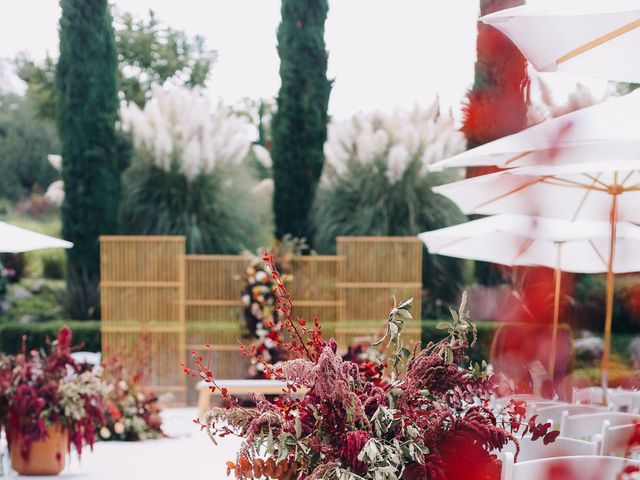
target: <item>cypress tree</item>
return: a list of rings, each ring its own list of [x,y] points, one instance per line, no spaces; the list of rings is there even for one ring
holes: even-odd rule
[[[477,46],[477,55],[474,84],[468,95],[467,103],[465,107],[462,130],[466,136],[468,148],[473,148],[526,128],[528,101],[527,96],[529,82],[526,69],[526,60],[516,46],[503,34],[491,26],[478,21]],[[480,0],[480,16],[524,4],[524,0]],[[490,264],[483,262],[476,262],[476,279],[483,284],[494,284],[500,282],[500,275]],[[471,177],[496,171],[496,167],[475,167],[467,169],[467,176]]]
[[[475,77],[473,86],[468,95],[468,101],[464,111],[463,130],[468,142],[468,147],[472,148],[524,129],[527,121],[527,93],[529,82],[526,70],[526,60],[514,44],[503,34],[491,26],[478,21],[477,48],[477,60],[475,66]],[[524,0],[480,0],[480,15],[483,16],[501,10],[524,4]]]
[[[324,26],[328,10],[328,0],[282,0],[280,25],[277,31],[281,84],[277,100],[277,110],[272,123],[273,146],[272,153],[275,188],[274,199],[274,210],[277,239],[288,233],[294,236],[311,238],[309,214],[324,161],[323,146],[326,140],[328,116],[327,110],[331,84],[326,75],[327,63],[327,53],[324,40]]]
[[[72,316],[79,318],[89,318],[98,314],[99,250],[99,235],[116,233],[120,191],[121,153],[115,128],[118,112],[116,47],[111,15],[107,0],[61,0],[62,15],[60,21],[60,55],[56,71],[57,99],[57,124],[61,141],[63,163],[62,175],[65,185],[65,198],[62,208],[63,237],[75,243],[68,252],[67,282]]]

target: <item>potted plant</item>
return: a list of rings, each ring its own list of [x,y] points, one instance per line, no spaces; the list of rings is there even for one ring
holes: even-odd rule
[[[227,462],[227,473],[243,479],[250,478],[324,480],[492,480],[499,479],[501,464],[494,452],[513,442],[517,447],[516,432],[529,432],[549,443],[557,436],[548,423],[524,422],[526,410],[522,402],[511,402],[500,413],[489,409],[489,397],[498,387],[496,380],[487,372],[486,365],[471,365],[464,351],[475,343],[475,327],[468,320],[464,297],[461,309],[439,327],[449,332],[445,340],[412,351],[402,344],[402,329],[410,314],[411,300],[395,305],[388,317],[386,335],[376,345],[383,348],[384,356],[355,363],[338,356],[336,340],[323,340],[318,321],[311,328],[301,319],[291,320],[292,303],[270,255],[266,253],[265,261],[276,285],[278,304],[288,336],[278,339],[279,346],[289,353],[289,359],[276,365],[267,364],[252,347],[244,351],[257,362],[262,362],[267,376],[285,381],[289,390],[273,402],[260,395],[254,395],[256,409],[246,409],[220,389],[226,406],[212,409],[200,423],[212,438],[235,434],[244,439],[237,457]],[[192,375],[199,375],[214,389],[219,388],[206,360],[196,354],[194,370],[186,369]],[[308,391],[303,395],[293,395],[299,388]]]
[[[13,468],[20,474],[33,475],[56,475],[64,468],[66,454],[73,445],[80,456],[84,444],[93,445],[96,431],[104,423],[102,400],[102,382],[89,371],[84,371],[71,356],[72,331],[66,325],[58,332],[56,340],[50,343],[48,351],[38,350],[27,351],[24,345],[21,354],[4,357],[0,363],[0,418],[5,429]]]

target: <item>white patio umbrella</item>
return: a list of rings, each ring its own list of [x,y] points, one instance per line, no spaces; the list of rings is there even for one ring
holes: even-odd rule
[[[510,168],[533,165],[560,165],[598,161],[603,159],[621,161],[640,159],[640,130],[634,121],[640,110],[640,89],[623,96],[610,98],[604,102],[557,117],[546,120],[522,131],[482,145],[431,165],[430,170],[437,171],[447,168],[493,165],[503,168]]]
[[[430,253],[465,259],[478,260],[510,266],[545,266],[555,270],[554,313],[549,367],[550,373],[554,375],[557,344],[561,285],[561,272],[586,273],[607,273],[610,229],[608,222],[580,221],[571,222],[565,220],[519,215],[502,214],[419,234],[419,238],[426,244]],[[635,254],[640,248],[640,228],[634,224],[618,222],[615,249],[617,253],[612,267],[613,273],[626,273],[640,271],[640,255]]]
[[[619,220],[640,223],[640,161],[623,162],[594,162],[583,164],[544,167],[540,166],[518,168],[460,181],[434,188],[434,191],[450,198],[466,213],[496,214],[501,213],[513,213],[553,217],[572,221],[583,220],[609,221],[610,241],[606,259],[608,263],[605,329],[605,342],[602,364],[602,379],[606,386],[609,359],[613,305],[614,267],[616,252],[617,225]]]
[[[0,252],[7,253],[17,253],[43,249],[60,248],[69,248],[73,247],[73,243],[12,225],[4,222],[0,222]]]
[[[557,0],[553,3],[526,5],[500,11],[484,16],[480,20],[498,29],[510,38],[537,70],[548,72],[563,71],[589,75],[622,82],[640,82],[640,57],[637,52],[640,41],[640,4],[635,0],[610,0],[596,3],[583,0]]]

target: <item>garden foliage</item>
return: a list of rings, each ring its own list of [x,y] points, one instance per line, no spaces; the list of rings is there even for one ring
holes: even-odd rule
[[[36,118],[26,100],[14,94],[0,95],[0,198],[7,198],[14,202],[29,195],[35,190],[43,190],[57,177],[57,173],[47,160],[47,154],[55,152],[58,148],[57,136],[54,127]]]

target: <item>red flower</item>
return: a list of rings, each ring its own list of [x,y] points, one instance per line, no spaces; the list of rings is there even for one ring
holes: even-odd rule
[[[357,472],[362,472],[366,470],[366,464],[358,460],[358,456],[370,437],[367,431],[349,431],[342,436],[341,443],[341,447],[339,448],[338,455],[352,467]]]
[[[61,349],[66,349],[70,347],[72,339],[72,332],[69,327],[65,325],[58,331],[57,337],[58,347]]]

